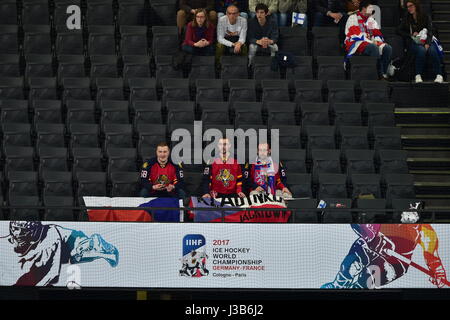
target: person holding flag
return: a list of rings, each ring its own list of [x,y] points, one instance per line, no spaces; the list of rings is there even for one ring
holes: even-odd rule
[[[279,164],[275,163],[270,155],[271,150],[268,143],[260,143],[258,146],[258,155],[254,164],[246,163],[244,169],[244,176],[246,188],[251,192],[266,193],[279,196],[284,195],[288,197],[292,197],[292,194],[286,186],[286,172],[281,162]]]
[[[346,57],[346,62],[351,56],[356,54],[361,55],[376,57],[377,61],[378,77],[381,79],[388,79],[389,75],[393,75],[393,66],[391,65],[392,47],[385,42],[382,34],[377,22],[372,16],[374,11],[371,0],[364,0],[360,2],[359,11],[349,16],[345,29],[345,34],[346,38],[344,43],[347,54]]]
[[[278,3],[279,8],[280,16],[285,15],[286,17],[284,20],[286,26],[287,22],[287,18],[290,13],[292,13],[292,26],[297,25],[303,27],[307,27],[307,0],[279,0],[279,5]],[[280,22],[279,26],[283,26]]]
[[[221,198],[225,196],[237,196],[243,198],[246,196],[242,191],[242,170],[241,166],[236,159],[230,156],[230,151],[231,145],[229,139],[225,138],[220,138],[218,144],[218,148],[220,156],[214,159],[207,164],[204,169],[202,186],[203,192],[203,198]]]

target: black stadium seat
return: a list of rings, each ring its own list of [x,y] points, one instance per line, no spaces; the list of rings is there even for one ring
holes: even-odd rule
[[[48,171],[69,171],[68,162],[68,152],[66,148],[48,147],[39,148],[38,154],[39,156],[39,176],[42,177],[43,172]]]
[[[338,150],[315,149],[311,151],[312,159],[312,166],[313,182],[316,183],[318,182],[319,174],[328,173],[332,173],[337,174],[341,173],[340,155],[340,151]]]
[[[333,107],[335,115],[335,124],[337,127],[344,126],[362,126],[362,108],[361,104],[355,103],[336,103]]]
[[[22,14],[21,16],[23,25],[50,25],[50,16],[48,2],[47,0],[26,0],[28,1],[23,1]]]
[[[32,54],[51,54],[51,50],[52,46],[51,45],[50,26],[46,25],[24,25],[24,38],[23,49],[25,55]]]
[[[385,179],[387,188],[386,191],[386,198],[388,206],[392,205],[392,199],[412,199],[416,198],[414,187],[414,179],[413,175],[409,174],[386,174]]]
[[[102,152],[100,148],[73,148],[71,152],[72,152],[73,162],[72,166],[72,170],[75,176],[79,172],[98,172],[102,171],[102,161],[103,157]]]
[[[146,22],[145,0],[119,0],[118,2],[119,6],[118,11],[118,22],[120,26],[127,25],[144,25]]]
[[[403,150],[384,150],[382,149],[378,151],[379,159],[379,172],[384,175],[390,173],[409,173],[407,161],[407,151]]]
[[[17,54],[19,49],[18,32],[18,26],[14,24],[10,25],[0,25],[0,54]],[[3,1],[2,3],[0,5],[3,5]],[[6,21],[2,19],[1,21]],[[0,10],[0,12],[4,12]]]
[[[31,109],[34,114],[33,119],[33,123],[35,126],[40,123],[54,123],[52,124],[62,123],[62,107],[61,100],[33,100],[31,103]]]
[[[137,172],[138,169],[136,164],[137,158],[137,154],[136,149],[132,148],[118,148],[110,147],[106,152],[108,160],[108,168],[107,166],[108,177],[110,178],[112,172]]]
[[[159,56],[155,56],[156,74],[157,87],[160,88],[162,85],[162,80],[166,79],[175,78],[173,79],[182,78],[183,76],[182,71],[181,69],[175,70],[173,66],[172,60],[172,56],[168,55],[157,55]]]
[[[318,56],[317,59],[318,68],[317,79],[324,81],[324,85],[328,80],[345,80],[345,73],[342,56]]]
[[[215,58],[212,56],[193,56],[192,58],[191,69],[189,75],[190,84],[193,88],[199,79],[215,79]]]
[[[295,149],[280,149],[280,159],[289,176],[292,173],[306,173],[306,154],[305,150]]]
[[[40,217],[39,210],[35,207],[39,207],[41,204],[38,196],[31,196],[29,195],[19,196],[14,195],[9,197],[9,206],[28,206],[31,208],[14,208],[10,209],[9,219],[19,221],[39,221]]]
[[[104,137],[104,150],[107,150],[112,147],[117,148],[133,148],[133,130],[131,124],[105,124],[103,129]]]
[[[75,206],[74,205],[74,198],[71,196],[43,196],[43,203],[46,208],[44,215],[44,221],[77,221],[76,215],[74,211],[71,207]]]
[[[113,25],[114,23],[113,0],[97,0],[93,1],[87,1],[86,21],[87,25],[91,26],[92,25]]]
[[[18,23],[17,18],[18,14],[17,9],[17,5],[16,0],[2,0],[0,4],[0,20],[3,26],[4,25],[17,25]]]
[[[43,191],[43,197],[50,196],[66,196],[71,197],[73,194],[73,190],[72,173],[70,172],[50,171],[46,171],[42,173]]]
[[[161,101],[147,101],[143,100],[141,101],[136,101],[131,105],[132,111],[133,109],[134,115],[133,124],[136,131],[139,124],[162,124],[162,115],[161,113],[162,109],[161,105]]]
[[[301,125],[303,130],[306,134],[306,128],[311,125],[324,125],[326,126],[330,124],[329,115],[329,105],[326,103],[303,103],[300,105],[301,111]]]
[[[112,78],[118,78],[117,61],[117,57],[114,55],[97,55],[95,56],[91,56],[90,60],[91,64],[90,76],[92,85],[95,85],[95,81],[97,77]]]
[[[28,100],[20,100],[10,99],[8,100],[0,100],[0,119],[1,123],[29,123],[28,110]]]
[[[62,95],[62,99],[65,104],[70,100],[90,100],[91,98],[90,79],[86,77],[87,78],[63,78],[62,82],[64,89]]]
[[[15,196],[39,196],[38,180],[38,176],[37,172],[25,171],[9,171],[8,174],[9,187],[8,190],[8,198],[10,199]]]
[[[24,94],[23,90],[24,82],[23,78],[19,77],[0,77],[0,99],[24,99]]]
[[[246,79],[236,79],[232,80],[229,80],[228,86],[230,90],[228,99],[231,109],[233,105],[236,101],[244,102],[256,102],[256,83],[254,80]]]
[[[294,89],[296,80],[313,80],[313,62],[311,56],[295,56],[296,67],[286,68],[286,79],[289,80],[289,85],[290,89]]]
[[[151,74],[150,69],[150,58],[145,55],[128,55],[123,57],[123,62],[124,64],[123,69],[123,73],[124,83],[128,87],[130,78],[150,78]]]
[[[288,81],[284,80],[261,80],[262,92],[263,111],[264,109],[265,111],[267,102],[276,101],[282,101],[289,102],[290,100],[288,84]]]
[[[352,198],[355,199],[359,197],[357,196],[364,195],[372,195],[376,198],[382,198],[381,191],[381,176],[374,174],[351,174],[352,194]]]
[[[248,74],[247,65],[248,67],[247,57],[233,56],[222,56],[221,61],[221,73],[220,78],[224,81],[224,85],[228,84],[228,80],[241,79],[248,79]]]
[[[322,89],[322,81],[318,80],[296,80],[295,83],[296,94],[295,98],[295,102],[300,105],[306,102],[316,102],[318,103],[323,102]]]
[[[152,20],[160,21],[164,25],[175,25],[176,21],[175,22],[176,14],[176,10],[178,2],[177,0],[150,0],[151,14]]]
[[[138,193],[139,184],[140,180],[139,172],[111,172],[111,186],[112,184],[111,195],[113,197],[136,197]]]
[[[68,30],[65,24],[57,27],[57,33],[55,43],[55,49],[56,55],[83,55],[84,52],[83,35],[81,30]]]
[[[76,176],[77,186],[77,197],[79,198],[83,196],[107,196],[107,180],[106,173],[102,172],[77,172]]]
[[[375,173],[375,169],[374,160],[375,154],[374,150],[347,149],[344,154],[345,154],[346,165],[347,169],[347,175],[358,173],[359,174],[368,174]]]
[[[331,27],[312,27],[313,41],[313,46],[312,51],[314,56],[339,56],[341,53],[340,47],[339,32],[339,28]],[[341,57],[341,63],[343,60]]]
[[[168,101],[190,101],[189,79],[162,79],[163,94],[162,99],[163,107],[166,107]]]
[[[82,78],[86,76],[84,61],[84,55],[74,55],[68,54],[70,55],[58,55],[58,69],[57,71],[58,85],[63,85],[63,80],[66,78]]]
[[[40,123],[35,126],[36,136],[36,146],[38,149],[42,147],[65,147],[65,138],[64,134],[65,132],[65,128],[64,124],[58,124]]]
[[[294,55],[299,56],[305,56],[309,54],[309,51],[307,37],[307,32],[306,28],[296,27],[279,27],[279,43],[280,51],[288,52]]]
[[[358,223],[367,223],[386,222],[386,213],[382,211],[386,209],[387,204],[385,199],[357,199],[356,204],[357,209],[363,209],[363,211],[359,213],[359,217]],[[377,211],[371,211],[371,209],[375,210]]]
[[[318,214],[316,210],[317,206],[317,199],[294,199],[287,202],[288,209],[293,209],[292,217],[291,221],[295,223],[318,223],[319,221]]]
[[[346,102],[351,103],[355,102],[355,81],[351,80],[330,80],[327,82],[328,90],[328,101],[331,107],[336,103],[342,103]]]
[[[291,102],[287,102],[281,101],[282,102],[274,101],[272,102],[267,102],[266,106],[268,114],[268,118],[267,122],[269,127],[271,127],[274,125],[282,125],[280,124],[289,125],[297,125],[296,114],[296,104]]]
[[[105,78],[101,77],[96,79],[97,94],[96,99],[98,105],[101,101],[108,100],[124,100],[123,83],[123,78]]]
[[[389,102],[389,88],[387,83],[383,81],[373,80],[361,80],[360,84],[361,90],[361,95],[360,100],[362,104],[369,103],[382,103]]]
[[[318,175],[319,187],[317,195],[318,199],[333,198],[347,198],[347,189],[346,184],[347,176],[344,174],[332,174],[324,173]]]
[[[20,56],[16,54],[0,54],[0,76],[3,77],[19,77],[20,75]]]
[[[217,102],[223,101],[223,83],[221,79],[196,79],[196,103],[198,104],[202,102],[208,101]]]
[[[136,101],[145,100],[158,100],[156,84],[156,78],[128,78],[128,84],[130,89],[130,93],[129,100],[132,103]]]
[[[311,178],[311,174],[303,173],[288,173],[287,176],[288,187],[292,194],[294,198],[313,198],[312,189]]]
[[[11,171],[19,171],[17,170],[26,171],[34,171],[34,149],[31,147],[5,147],[4,153],[5,159],[5,165],[4,170],[6,175]]]
[[[148,49],[147,32],[147,28],[143,26],[130,25],[128,26],[121,26],[120,30],[121,38],[120,45],[121,51],[120,51],[122,55],[148,55],[149,50]]]
[[[95,124],[95,102],[90,100],[66,100],[66,125],[67,129],[70,129],[70,125],[75,123],[84,124],[88,123]]]
[[[369,149],[368,134],[368,128],[359,126],[339,126],[340,148],[341,150],[354,149]]]
[[[71,132],[70,141],[70,148],[80,147],[84,147],[95,148],[99,147],[99,140],[98,136],[99,132],[99,127],[95,124],[91,124],[75,123],[70,125],[70,134]]]
[[[152,26],[153,41],[152,44],[152,51],[154,56],[163,55],[161,54],[168,55],[173,55],[177,53],[179,49],[179,43],[178,30],[176,26]]]

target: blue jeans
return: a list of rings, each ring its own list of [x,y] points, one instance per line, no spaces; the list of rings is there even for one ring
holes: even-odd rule
[[[435,75],[442,74],[441,59],[439,55],[435,46],[431,44],[427,51],[424,46],[413,42],[411,45],[410,49],[415,56],[415,62],[416,74],[423,74],[425,66],[427,56],[431,57],[433,67],[433,71]]]
[[[240,12],[240,14],[239,15],[244,18],[247,19],[248,19],[248,14],[245,12]],[[220,18],[224,16],[226,14],[222,12],[218,12],[217,15],[218,13],[218,18]]]
[[[383,49],[381,54],[380,56],[379,48],[377,45],[373,44],[368,44],[364,50],[362,55],[376,57],[378,61],[377,66],[378,72],[378,76],[381,76],[382,74],[386,74],[387,72],[388,67],[391,61],[392,52],[392,48],[390,45],[386,44]]]
[[[193,55],[206,56],[212,56],[216,53],[214,51],[214,47],[212,44],[205,47],[201,48],[185,45],[182,46],[182,50]]]

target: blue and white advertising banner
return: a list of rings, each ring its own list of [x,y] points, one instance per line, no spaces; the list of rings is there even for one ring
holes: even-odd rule
[[[240,288],[263,289],[405,288],[450,288],[446,273],[450,267],[450,226],[439,224],[367,224],[363,225],[289,224],[206,224],[155,223],[39,222],[1,221],[0,226],[0,286],[51,286],[75,288],[104,288],[111,287],[134,288]]]

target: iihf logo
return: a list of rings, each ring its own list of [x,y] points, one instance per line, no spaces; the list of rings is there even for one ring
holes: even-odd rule
[[[206,253],[206,240],[203,235],[195,234],[188,234],[183,239],[183,255],[181,259],[182,263],[182,267],[179,272],[180,276],[197,277],[207,276],[209,272],[206,267],[206,263],[209,256]]]

